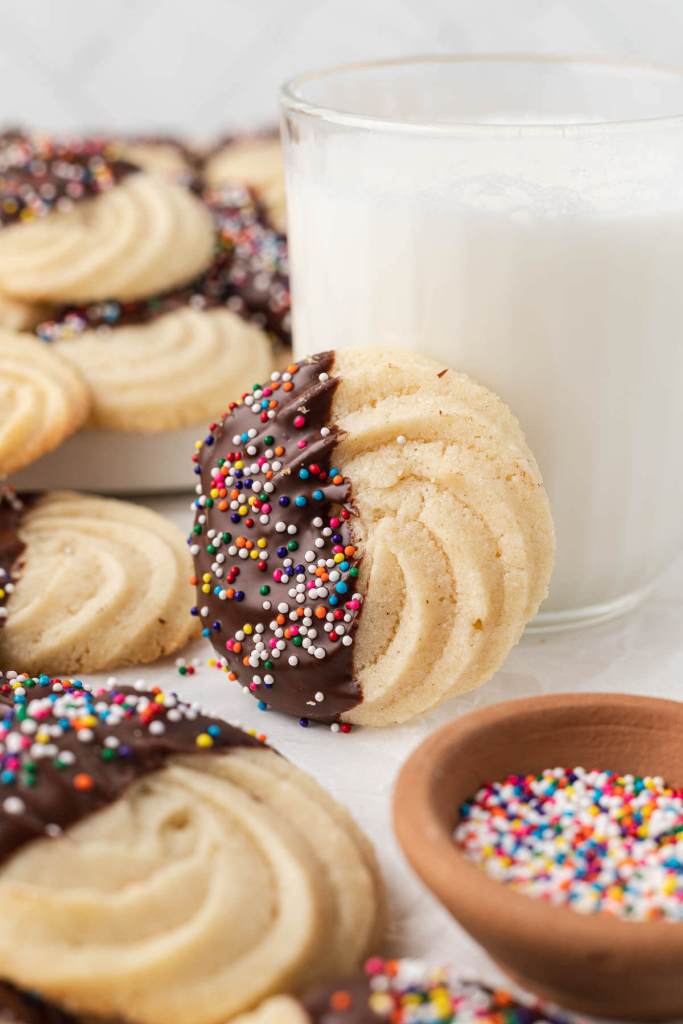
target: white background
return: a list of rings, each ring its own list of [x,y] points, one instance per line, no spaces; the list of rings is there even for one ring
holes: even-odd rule
[[[44,128],[176,128],[201,134],[227,128],[272,122],[276,115],[276,93],[279,82],[296,72],[350,60],[438,51],[533,51],[616,56],[683,64],[683,0],[0,0],[0,122],[28,120]]]

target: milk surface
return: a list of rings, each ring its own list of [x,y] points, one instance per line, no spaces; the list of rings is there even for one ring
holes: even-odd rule
[[[554,615],[623,602],[645,589],[680,550],[683,538],[683,161],[678,140],[654,130],[636,147],[626,133],[596,133],[586,143],[570,131],[555,138],[524,139],[514,145],[465,133],[461,140],[357,137],[341,131],[324,145],[304,135],[290,148],[288,180],[296,355],[347,345],[404,345],[469,374],[501,395],[520,419],[543,473],[555,517],[558,545],[556,569],[544,612]]]

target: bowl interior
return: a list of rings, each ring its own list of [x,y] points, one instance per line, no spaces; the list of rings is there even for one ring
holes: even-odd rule
[[[501,779],[511,773],[534,773],[555,766],[613,770],[623,774],[660,775],[672,786],[683,786],[683,706],[667,701],[600,695],[586,698],[578,695],[559,699],[512,702],[492,710],[498,714],[482,715],[480,722],[452,734],[451,741],[442,745],[433,777],[432,791],[433,807],[446,828],[453,830],[457,824],[459,806],[485,782]]]
[[[461,804],[485,782],[502,779],[510,773],[536,773],[555,766],[614,770],[621,774],[660,775],[672,786],[683,786],[683,703],[618,695],[564,695],[511,702],[470,714],[443,727],[418,748],[401,771],[395,793],[395,820],[398,837],[410,862],[434,894],[500,965],[528,988],[571,1009],[625,1019],[664,1019],[683,1014],[683,926],[666,922],[628,922],[600,914],[586,915],[518,893],[492,878],[465,858],[452,840]]]

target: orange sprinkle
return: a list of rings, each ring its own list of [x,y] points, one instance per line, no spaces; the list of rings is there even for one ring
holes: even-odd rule
[[[93,788],[94,782],[92,776],[86,773],[78,773],[73,780],[73,785],[77,790],[86,791]]]
[[[352,1005],[352,998],[351,993],[347,990],[340,990],[331,994],[329,1000],[329,1005],[330,1009],[337,1012],[348,1010]]]

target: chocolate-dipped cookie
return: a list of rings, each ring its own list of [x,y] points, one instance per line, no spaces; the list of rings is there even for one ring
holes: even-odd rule
[[[463,375],[402,351],[344,349],[307,358],[255,386],[209,431],[195,457],[199,483],[192,543],[198,599],[194,610],[232,677],[266,706],[309,720],[379,725],[403,721],[447,697],[481,684],[496,671],[545,596],[553,560],[554,536],[548,502],[536,462],[511,411],[494,395]]]
[[[292,997],[281,997],[270,1000],[251,1014],[240,1017],[234,1024],[382,1024],[416,1024],[423,1021],[444,1024],[473,1024],[477,1021],[494,1024],[562,1024],[562,1018],[546,1010],[539,1003],[519,999],[503,989],[494,989],[473,980],[462,980],[454,970],[431,967],[418,960],[385,960],[373,958],[366,963],[364,972],[349,978],[343,978],[300,999]]]
[[[222,1024],[279,990],[302,992],[312,985],[326,984],[340,967],[353,972],[376,940],[381,919],[381,885],[372,851],[347,814],[309,778],[255,738],[156,688],[129,687],[89,690],[78,682],[10,676],[0,681],[0,974],[16,989],[38,994],[46,1003],[75,1016],[144,1024]]]
[[[284,170],[281,144],[277,131],[266,131],[256,134],[230,136],[219,142],[207,156],[203,168],[203,175],[210,186],[242,184],[254,189],[264,205],[271,223],[278,231],[286,232],[286,204]]]
[[[241,393],[252,382],[254,372],[263,379],[284,362],[284,348],[291,340],[289,283],[286,240],[265,224],[260,208],[249,191],[241,187],[219,191],[207,190],[201,196],[213,219],[216,238],[215,256],[209,268],[188,284],[135,302],[104,301],[81,307],[65,307],[37,326],[37,335],[77,366],[91,386],[92,402],[91,425],[101,429],[153,432],[193,425],[224,413],[227,395]]]
[[[7,669],[22,665],[34,672],[77,672],[106,670],[127,664],[150,662],[183,646],[196,631],[188,614],[187,579],[191,566],[181,533],[167,519],[137,504],[66,491],[19,496],[8,490],[0,494],[0,668]]]
[[[9,133],[0,137],[0,292],[21,301],[86,302],[109,298],[134,299],[186,282],[209,265],[213,249],[213,224],[203,204],[188,188],[143,171],[119,157],[110,147],[95,140],[57,141],[48,137]]]

